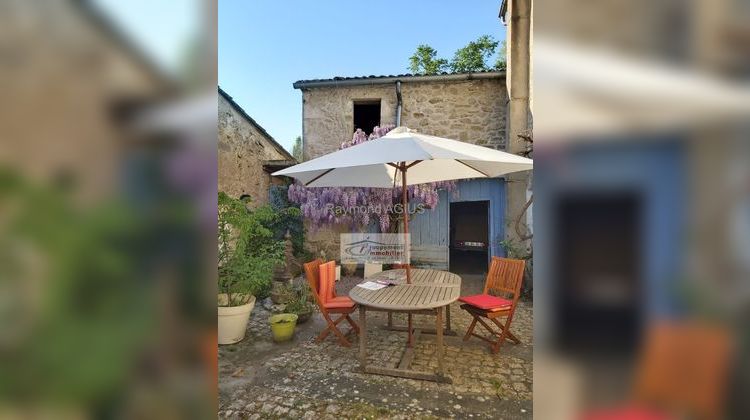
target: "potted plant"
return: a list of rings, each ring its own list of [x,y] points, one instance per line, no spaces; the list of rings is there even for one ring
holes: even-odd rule
[[[291,288],[292,292],[284,312],[296,314],[298,317],[297,323],[303,323],[310,319],[315,308],[315,304],[311,300],[309,285],[304,283],[298,288]]]
[[[218,250],[219,254],[218,281],[219,290],[218,301],[218,344],[231,344],[241,341],[244,337],[248,319],[256,301],[256,297],[268,293],[274,267],[283,261],[283,242],[276,240],[273,232],[269,227],[278,215],[268,205],[251,211],[247,208],[245,201],[231,198],[221,191],[218,196]]]
[[[294,331],[298,317],[296,314],[288,313],[283,313],[281,314],[272,315],[269,319],[274,341],[279,342],[288,341],[293,337]]]
[[[343,274],[347,276],[351,276],[355,275],[358,265],[356,262],[342,262],[340,267],[343,267]]]

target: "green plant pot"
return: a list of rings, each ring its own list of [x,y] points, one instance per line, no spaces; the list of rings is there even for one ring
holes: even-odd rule
[[[289,341],[293,336],[298,316],[294,314],[285,313],[283,314],[272,315],[269,319],[274,341],[277,342]]]

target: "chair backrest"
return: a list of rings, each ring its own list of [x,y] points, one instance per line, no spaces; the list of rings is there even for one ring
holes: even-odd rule
[[[499,295],[512,298],[515,302],[520,297],[520,293],[523,280],[525,265],[525,260],[521,260],[496,257],[492,257],[490,268],[486,281],[483,293]]]
[[[320,259],[316,259],[312,261],[304,264],[304,268],[307,280],[310,286],[312,292],[316,295],[318,295],[319,289],[319,266],[324,262]]]
[[[335,270],[336,266],[335,261],[330,261],[319,266],[319,295],[323,304],[333,299],[335,295]]]
[[[653,404],[667,410],[689,414],[701,419],[716,419],[723,418],[723,405],[727,390],[732,348],[730,333],[723,327],[688,321],[659,323],[649,328],[645,338],[643,352],[638,366],[633,395],[634,400],[643,404]]]

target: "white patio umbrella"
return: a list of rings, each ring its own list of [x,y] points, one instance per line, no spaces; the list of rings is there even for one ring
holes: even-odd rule
[[[308,187],[371,187],[390,188],[401,185],[402,189],[402,203],[405,210],[403,232],[407,237],[409,219],[407,185],[471,178],[493,178],[510,173],[532,169],[534,161],[520,156],[462,142],[418,133],[405,127],[397,127],[382,137],[331,153],[273,173],[274,177],[282,175],[295,178]],[[410,283],[410,264],[406,264],[407,283]]]

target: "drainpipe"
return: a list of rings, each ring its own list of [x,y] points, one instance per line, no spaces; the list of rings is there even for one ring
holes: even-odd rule
[[[401,125],[402,102],[401,87],[401,81],[397,79],[396,84],[397,107],[396,114],[396,127],[400,127]]]

